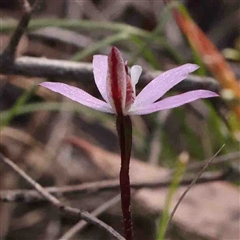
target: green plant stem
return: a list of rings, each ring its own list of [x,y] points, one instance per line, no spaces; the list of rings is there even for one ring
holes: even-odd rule
[[[125,236],[126,240],[132,240],[132,227],[131,214],[130,207],[131,195],[130,186],[129,169],[131,153],[132,143],[132,125],[131,120],[129,116],[118,115],[117,117],[117,121],[116,122],[118,135],[121,154],[121,158],[120,181],[121,199],[123,218]]]
[[[79,61],[88,56],[92,55],[97,52],[101,49],[103,49],[108,46],[116,43],[122,41],[129,39],[130,36],[131,35],[125,32],[121,32],[116,34],[115,35],[104,38],[103,40],[93,44],[87,47],[83,50],[75,54],[72,58],[72,60],[77,61]]]
[[[198,53],[194,47],[191,43],[192,42],[188,41],[189,43],[189,45],[192,51],[193,57],[195,63],[201,67],[197,70],[197,73],[201,76],[206,76],[206,69],[204,64],[199,53]],[[184,6],[185,5],[177,1],[177,3],[176,5],[179,10],[186,18],[191,19],[190,13],[189,15],[187,8]]]
[[[27,101],[34,93],[37,88],[38,87],[34,85],[29,89],[28,89],[19,97],[14,105],[8,113],[3,119],[0,116],[0,129],[8,125],[10,122],[15,116]]]
[[[136,35],[143,38],[150,38],[151,40],[151,33],[142,29],[125,24],[120,23],[104,22],[99,22],[84,20],[79,21],[79,20],[54,19],[53,19],[32,19],[30,23],[29,22],[28,30],[34,30],[45,27],[59,27],[63,28],[76,30],[81,31],[81,30],[92,31],[107,31],[119,33],[120,32],[124,32],[132,35]],[[10,20],[4,20],[1,24],[0,33],[5,33],[13,31],[16,27],[17,26],[17,22]],[[153,40],[164,45],[165,45],[165,40],[161,37],[157,37]]]
[[[153,37],[151,32],[143,30],[139,28],[131,26],[127,24],[120,23],[104,22],[98,22],[85,20],[77,21],[79,20],[59,19],[32,19],[28,26],[28,30],[32,31],[40,28],[47,27],[57,27],[81,31],[81,30],[88,31],[105,31],[114,32],[118,34],[124,33],[129,36],[135,36],[141,38],[145,41],[147,40],[151,42],[151,43],[155,43],[160,45],[166,49],[176,60],[179,60],[179,56],[172,49],[164,38],[160,36],[155,36]],[[5,20],[1,22],[0,33],[5,33],[13,31],[16,28],[17,24],[14,20]]]
[[[98,22],[85,20],[77,21],[79,20],[57,19],[32,19],[28,26],[28,30],[30,31],[45,27],[57,27],[76,30],[80,31],[84,30],[85,31],[97,31],[114,32],[118,35],[124,34],[129,37],[134,36],[141,39],[145,42],[146,41],[157,44],[161,45],[161,47],[165,48],[174,58],[178,63],[180,58],[177,53],[173,50],[164,37],[157,35],[154,36],[151,32],[135,27],[131,26],[127,24],[120,23],[104,22]],[[16,21],[10,20],[5,20],[1,22],[0,33],[5,33],[13,31],[17,25]],[[93,51],[87,50],[93,53]],[[82,52],[81,54],[87,54]]]
[[[186,165],[186,162],[182,161],[179,161],[174,174],[173,176],[173,180],[169,188],[166,199],[165,204],[165,205],[160,222],[159,228],[159,232],[157,238],[157,240],[164,240],[164,239],[168,225],[169,213],[169,211],[172,200],[173,197],[182,179]]]
[[[133,42],[135,42],[139,47],[138,51],[132,55],[130,62],[130,65],[134,63],[140,55],[145,55],[146,59],[148,59],[151,64],[153,68],[158,69],[159,67],[159,62],[151,51],[148,50],[152,48],[151,47],[153,40],[163,34],[164,27],[166,24],[168,19],[171,15],[169,12],[169,8],[172,6],[168,6],[164,8],[162,13],[158,20],[158,24],[155,29],[151,32],[151,38],[147,39],[144,41],[137,39],[134,35],[132,38]],[[177,63],[183,63],[181,56],[177,53],[177,51],[173,49],[170,45],[168,41],[166,41],[165,46],[168,52],[174,59]],[[165,35],[163,39],[166,39]]]

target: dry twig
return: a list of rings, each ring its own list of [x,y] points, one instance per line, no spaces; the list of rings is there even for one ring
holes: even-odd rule
[[[239,160],[240,158],[240,151],[236,151],[238,152],[233,152],[220,156],[216,157],[213,163],[211,163],[212,167],[214,165],[218,165],[220,164],[229,162],[233,160]],[[188,171],[198,170],[202,168],[208,163],[210,159],[206,159],[206,160],[199,162],[195,162],[191,164],[189,164],[186,168],[187,172]]]
[[[95,216],[96,217],[103,213],[104,212],[111,207],[118,203],[121,199],[119,194],[116,196],[115,196],[103,204],[101,205],[92,212],[91,211],[91,215]],[[79,232],[84,229],[84,228],[87,224],[87,222],[82,220],[80,220],[80,221],[66,232],[59,240],[67,240],[71,238],[78,232]]]
[[[102,181],[80,184],[81,185],[73,185],[62,187],[48,187],[44,188],[48,193],[59,196],[59,194],[64,195],[80,194],[95,193],[101,191],[119,191],[119,180],[106,180]],[[0,201],[7,202],[31,202],[46,201],[46,199],[42,196],[35,190],[4,190],[0,192]],[[148,188],[159,188],[168,187],[171,183],[173,179],[168,179],[165,181],[143,182],[131,183],[131,188],[135,189]],[[198,180],[198,184],[203,183],[218,181],[225,179],[225,173],[206,173]],[[191,175],[190,177],[186,177],[181,181],[180,185],[185,186],[183,185],[188,185],[193,181],[193,177]]]
[[[63,80],[72,80],[79,81],[80,78],[83,82],[89,83],[89,80],[93,80],[93,75],[92,64],[88,63],[79,63],[70,61],[62,60],[55,60],[43,58],[29,57],[20,57],[15,60],[12,64],[6,66],[2,64],[0,66],[0,73],[8,75],[22,75],[30,77],[50,78],[53,82],[56,78],[58,81]],[[186,79],[173,88],[173,90],[180,91],[188,91],[192,90],[203,89],[210,90],[215,92],[219,92],[219,85],[213,78],[207,77],[202,77],[194,75],[189,75]],[[155,77],[159,75],[160,71],[155,71],[142,74],[140,78],[139,84],[145,85],[151,80]],[[0,55],[0,62],[4,62],[4,58],[3,55]]]
[[[80,209],[73,208],[65,205],[61,202],[55,197],[48,192],[39,184],[35,181],[14,163],[9,159],[2,154],[0,152],[0,158],[3,162],[4,163],[10,167],[23,178],[34,188],[35,188],[38,193],[46,200],[50,203],[61,212],[65,214],[70,217],[74,217],[80,219],[82,219],[103,229],[113,236],[117,239],[121,240],[125,239],[111,227],[97,218],[88,213],[89,212],[78,210]]]
[[[14,60],[16,51],[17,48],[21,38],[26,30],[32,14],[40,2],[42,0],[36,0],[32,6],[29,4],[28,0],[19,0],[19,4],[20,3],[23,10],[23,15],[18,24],[17,27],[12,36],[7,47],[5,49],[2,55],[1,60],[1,65],[5,65],[9,66]]]

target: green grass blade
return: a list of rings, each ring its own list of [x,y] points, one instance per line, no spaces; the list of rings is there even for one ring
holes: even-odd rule
[[[162,216],[159,223],[159,231],[156,239],[159,240],[164,240],[164,239],[168,225],[169,213],[171,203],[174,195],[182,179],[186,165],[186,161],[183,161],[179,160],[175,171],[173,175],[173,179],[168,191],[165,203],[165,206],[163,211]]]
[[[20,108],[21,109],[28,100],[35,92],[37,88],[36,84],[29,89],[25,90],[25,92],[19,97],[14,105],[8,112],[3,119],[0,116],[0,129],[1,129],[9,124],[10,122],[15,116],[18,112]]]

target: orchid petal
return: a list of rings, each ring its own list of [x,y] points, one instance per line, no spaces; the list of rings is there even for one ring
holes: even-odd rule
[[[93,71],[95,82],[100,93],[105,101],[108,102],[108,98],[106,88],[107,73],[108,65],[108,60],[107,56],[103,55],[94,55],[93,58]]]
[[[112,110],[110,105],[107,103],[92,96],[86,92],[78,88],[61,83],[44,82],[38,85],[42,85],[41,86],[53,91],[61,94],[66,97],[70,98],[70,99],[90,108],[109,113],[113,113],[113,110]]]
[[[108,64],[107,85],[107,91],[109,103],[110,103],[113,109],[115,109],[117,113],[123,113],[125,107],[126,97],[126,79],[127,77],[125,68],[125,64],[120,52],[117,48],[113,47],[108,57]]]
[[[128,113],[128,114],[133,115],[143,115],[147,114],[166,109],[169,109],[181,106],[181,105],[194,101],[198,99],[205,98],[216,97],[219,95],[215,93],[207,90],[195,90],[193,91],[192,91],[181,94],[175,96],[169,97],[158,102],[147,105],[141,106],[139,106],[135,108],[132,107]]]
[[[140,76],[142,72],[142,67],[138,65],[133,65],[135,66],[132,66],[131,70],[130,74],[131,72],[131,77],[132,85],[134,93],[134,95],[136,91],[136,87],[135,87],[139,80]]]
[[[200,67],[194,64],[186,64],[181,66],[167,71],[163,73],[151,81],[137,96],[134,103],[134,107],[146,105],[153,103],[161,97],[169,90],[174,86],[186,78],[188,74],[194,71]]]
[[[140,76],[142,72],[142,67],[138,65],[133,65],[131,68],[131,77],[133,84],[137,85],[136,84],[138,83]]]

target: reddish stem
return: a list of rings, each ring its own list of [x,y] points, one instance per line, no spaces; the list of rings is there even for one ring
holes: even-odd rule
[[[131,153],[132,141],[132,125],[131,120],[129,116],[118,115],[117,118],[117,127],[119,142],[121,153],[121,162],[120,179],[121,199],[123,218],[124,227],[125,235],[126,240],[132,240],[132,225],[130,207],[131,194],[130,191],[130,186],[129,169]]]

